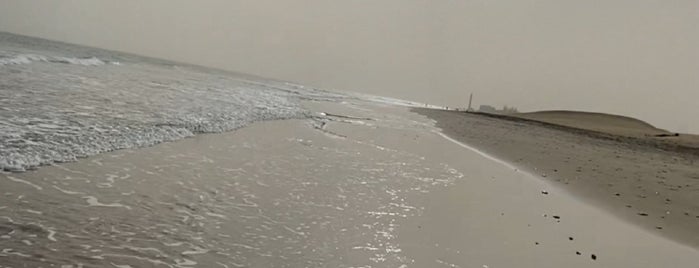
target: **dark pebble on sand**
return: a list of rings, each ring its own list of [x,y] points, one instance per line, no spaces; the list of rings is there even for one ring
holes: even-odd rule
[[[569,240],[572,241],[575,239],[573,237],[569,237]]]
[[[555,216],[554,214],[553,218],[556,219],[560,219],[560,216]]]
[[[577,251],[576,250],[576,255],[581,255],[581,252]]]
[[[648,214],[646,213],[640,212],[642,213],[638,213],[638,215],[643,216],[648,216]]]
[[[592,260],[596,260],[597,258],[598,257],[594,254],[591,254],[591,256]]]
[[[548,195],[550,193],[547,191],[542,191],[541,193],[545,195]]]
[[[663,227],[659,226],[654,227],[659,230],[663,229]]]

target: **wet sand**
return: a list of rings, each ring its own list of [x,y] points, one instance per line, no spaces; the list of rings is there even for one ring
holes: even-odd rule
[[[438,125],[447,135],[513,163],[535,174],[541,179],[549,182],[629,222],[639,225],[649,231],[695,247],[699,247],[699,173],[699,156],[690,148],[684,147],[674,151],[672,146],[625,137],[589,132],[525,120],[439,110],[415,109],[415,111],[436,120]]]
[[[346,125],[330,124],[327,128],[337,133],[351,133],[351,137],[366,137],[388,148],[397,148],[425,157],[428,161],[446,164],[464,175],[451,186],[433,191],[418,202],[424,206],[421,214],[398,221],[397,239],[402,249],[411,260],[411,267],[661,267],[666,266],[693,267],[699,256],[696,250],[618,219],[613,215],[581,200],[556,185],[489,154],[450,138],[434,128],[422,126],[416,123],[412,126],[408,125],[400,129],[400,135],[389,129],[383,128],[378,121],[373,128],[351,128]],[[414,122],[425,122],[425,117],[405,115],[388,108],[375,108],[377,118],[398,114]],[[369,115],[347,110],[339,110],[334,113],[365,117]]]
[[[74,267],[609,267],[693,267],[699,260],[696,250],[623,221],[606,212],[573,197],[548,182],[441,134],[430,119],[401,107],[354,101],[342,103],[309,102],[304,105],[316,114],[312,119],[256,123],[234,132],[201,136],[137,150],[122,150],[28,172],[0,174],[0,267],[35,267],[39,266]]]

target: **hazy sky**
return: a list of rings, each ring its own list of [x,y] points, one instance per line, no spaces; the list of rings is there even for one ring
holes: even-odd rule
[[[569,109],[600,111],[635,116],[670,130],[699,132],[699,0],[687,0],[417,0],[275,0],[196,0],[66,0],[56,1],[34,0],[0,0],[0,30],[217,67],[333,89],[353,90],[449,106],[465,106],[470,92],[475,94],[475,104],[514,105],[522,110]]]

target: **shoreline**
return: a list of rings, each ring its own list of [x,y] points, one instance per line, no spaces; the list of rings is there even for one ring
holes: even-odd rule
[[[413,108],[412,111],[432,119],[445,135],[527,170],[542,180],[550,183],[624,220],[650,231],[695,248],[699,249],[699,199],[693,192],[699,188],[699,170],[694,166],[698,158],[694,148],[684,148],[674,155],[670,147],[651,142],[645,143],[639,138],[625,137],[520,118],[420,108]]]
[[[0,174],[0,184],[5,192],[0,199],[6,206],[0,206],[0,239],[8,249],[0,253],[0,260],[9,264],[52,264],[101,266],[128,265],[134,267],[158,265],[176,267],[183,263],[208,267],[220,265],[278,267],[318,266],[345,267],[387,266],[396,267],[543,267],[690,267],[699,260],[695,249],[630,224],[580,200],[529,172],[487,154],[463,148],[440,132],[431,120],[404,107],[362,102],[349,103],[305,102],[304,106],[315,112],[334,115],[307,119],[257,122],[237,131],[196,137],[139,149],[117,151],[23,173]]]

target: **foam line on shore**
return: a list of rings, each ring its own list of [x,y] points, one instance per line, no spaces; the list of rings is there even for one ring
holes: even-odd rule
[[[503,160],[497,158],[493,156],[478,149],[463,143],[448,136],[440,131],[432,131],[447,140],[460,146],[476,153],[483,157],[512,169],[517,172],[521,172],[525,174],[531,176],[535,176],[528,172],[523,171],[519,168]]]

